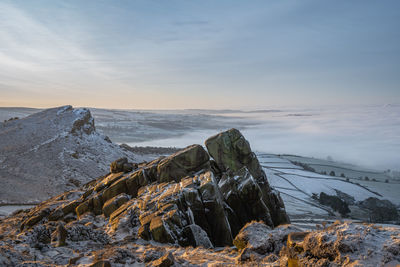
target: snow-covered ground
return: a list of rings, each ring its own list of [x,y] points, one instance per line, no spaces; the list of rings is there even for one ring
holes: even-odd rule
[[[329,195],[336,195],[336,189],[353,197],[355,201],[362,201],[370,197],[389,200],[400,208],[400,198],[398,197],[400,192],[400,182],[386,177],[389,181],[388,183],[377,181],[367,181],[335,176],[326,175],[304,170],[301,167],[290,162],[286,156],[281,156],[270,154],[260,153],[258,158],[266,173],[270,184],[280,192],[286,206],[287,211],[292,220],[297,223],[303,221],[305,217],[309,222],[317,219],[333,219],[331,211],[328,207],[321,205],[311,197],[314,193],[318,195],[323,192]],[[325,171],[334,167],[339,173],[343,173],[350,166],[347,164],[342,164],[325,160],[318,160],[319,163],[325,165]],[[371,170],[353,166],[363,177],[370,174]],[[313,163],[311,159],[297,156],[295,158],[298,162],[307,163]],[[383,176],[386,174],[377,172],[379,175]]]

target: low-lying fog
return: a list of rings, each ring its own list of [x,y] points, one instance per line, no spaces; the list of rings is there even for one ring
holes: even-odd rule
[[[343,108],[295,109],[265,110],[257,112],[214,112],[214,114],[221,116],[241,118],[237,121],[256,122],[255,124],[246,126],[238,126],[249,141],[253,149],[258,151],[279,154],[292,154],[322,158],[330,157],[337,161],[352,163],[372,168],[400,170],[400,105],[387,105],[385,106],[378,106]],[[168,146],[182,147],[194,143],[203,143],[206,138],[216,132],[212,129],[191,130],[182,136],[142,142],[132,142],[131,145]]]
[[[386,105],[384,106],[330,107],[302,109],[298,108],[286,108],[242,111],[236,110],[171,110],[167,111],[157,110],[125,110],[91,109],[92,113],[95,118],[97,130],[109,136],[113,142],[142,146],[182,147],[195,143],[203,144],[206,138],[220,131],[234,127],[239,128],[250,142],[253,149],[257,151],[278,154],[294,154],[325,159],[329,157],[336,160],[382,170],[389,169],[400,170],[400,105]],[[19,108],[0,108],[0,118],[4,119],[16,116],[22,117],[40,110]]]

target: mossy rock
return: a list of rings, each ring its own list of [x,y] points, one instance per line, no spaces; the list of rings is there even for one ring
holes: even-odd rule
[[[80,200],[76,200],[71,202],[67,204],[66,204],[61,207],[64,214],[65,215],[66,215],[73,212],[74,214],[77,206],[78,207],[82,202]]]
[[[244,158],[249,155],[251,151],[249,143],[244,138],[242,134],[236,129],[230,129],[230,130],[223,132],[209,138],[204,142],[210,155],[215,161],[220,169],[223,171],[229,170],[236,171],[243,167],[248,160]]]
[[[162,160],[158,165],[157,170],[159,182],[179,181],[183,178],[193,173],[201,170],[205,168],[209,168],[209,156],[202,146],[198,145],[192,145]]]
[[[123,194],[118,195],[113,198],[108,200],[104,205],[102,210],[105,217],[108,217],[121,206],[129,200],[129,196],[123,193]]]
[[[162,243],[174,243],[174,241],[170,233],[167,229],[161,216],[156,216],[152,218],[149,229],[153,238],[153,240]]]
[[[103,193],[102,198],[104,202],[122,193],[127,193],[126,178],[121,178],[123,179],[118,180],[115,182],[109,187],[103,191]]]
[[[93,211],[95,215],[99,215],[102,214],[103,202],[102,196],[102,192],[99,193],[92,197],[93,205]]]
[[[123,176],[124,173],[123,172],[119,172],[117,173],[113,173],[109,174],[109,175],[99,182],[94,186],[94,191],[98,192],[112,184]]]
[[[76,209],[76,213],[78,216],[79,217],[88,212],[92,212],[93,210],[93,199],[89,199],[79,205]]]

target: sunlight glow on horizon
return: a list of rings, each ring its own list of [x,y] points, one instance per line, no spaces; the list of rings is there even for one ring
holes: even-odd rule
[[[201,3],[177,1],[112,1],[79,1],[57,2],[45,0],[33,1],[6,1],[0,2],[0,106],[19,106],[43,108],[65,105],[130,109],[169,109],[208,108],[213,109],[301,105],[364,104],[400,103],[400,38],[398,34],[400,5],[397,1],[350,3],[346,1],[327,3],[311,0],[299,3],[288,1],[274,3],[261,1],[239,2],[233,4],[229,1],[205,1]]]

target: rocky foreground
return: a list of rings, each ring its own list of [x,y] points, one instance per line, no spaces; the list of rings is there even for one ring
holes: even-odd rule
[[[364,224],[348,223],[336,223],[311,232],[304,232],[301,228],[291,225],[279,193],[269,186],[267,178],[249,144],[239,131],[232,129],[205,140],[206,150],[201,145],[193,145],[167,157],[161,157],[151,162],[133,163],[123,157],[111,164],[109,173],[86,184],[78,189],[69,191],[48,200],[29,210],[20,211],[0,221],[0,266],[7,266],[234,266],[238,265],[257,266],[339,266],[343,265],[362,266],[393,266],[400,261],[400,228]]]

